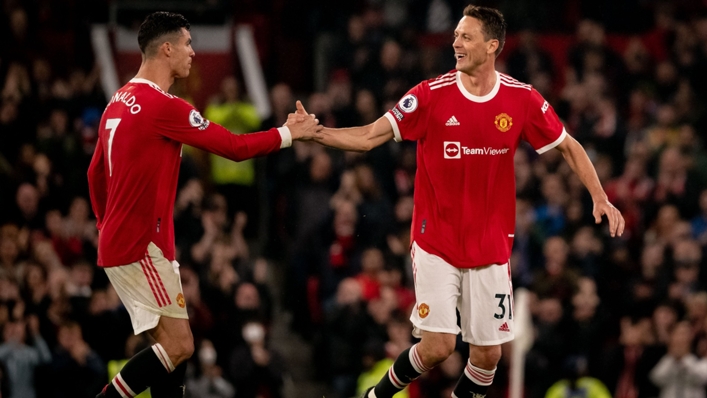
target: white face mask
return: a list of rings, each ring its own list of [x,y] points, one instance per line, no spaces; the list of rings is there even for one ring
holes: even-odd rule
[[[216,350],[213,347],[207,346],[200,348],[198,355],[200,361],[202,365],[211,365],[215,364],[217,356]]]
[[[257,323],[247,323],[243,328],[242,334],[245,341],[249,343],[255,343],[262,342],[265,336],[265,332],[264,328],[261,324]]]

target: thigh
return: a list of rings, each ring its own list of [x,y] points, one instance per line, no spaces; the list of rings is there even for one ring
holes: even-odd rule
[[[421,331],[458,334],[459,330],[457,323],[456,308],[460,292],[461,274],[460,270],[452,266],[439,257],[428,253],[421,249],[417,244],[413,243],[411,251],[416,298],[416,305],[413,309],[410,319],[414,326],[413,333],[414,337],[421,337]]]
[[[480,346],[496,345],[513,340],[514,336],[512,284],[511,285],[509,263],[501,265],[492,265],[464,270],[462,278],[460,312],[462,337],[465,342]]]
[[[121,266],[104,268],[113,286],[130,315],[135,335],[158,326],[157,325],[161,316],[183,319],[188,319],[185,300],[182,290],[178,263],[167,260],[160,249],[151,242],[146,251],[144,258],[137,262]]]
[[[192,341],[193,337],[188,319],[184,319],[169,317],[161,317],[157,326],[149,332],[150,336],[158,343],[159,343],[166,348],[169,346],[179,345],[184,342]]]

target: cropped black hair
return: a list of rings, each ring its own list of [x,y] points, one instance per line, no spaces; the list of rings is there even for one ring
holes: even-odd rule
[[[477,19],[482,22],[483,26],[482,29],[485,40],[495,39],[499,41],[499,45],[495,53],[497,57],[502,50],[505,43],[506,30],[507,25],[501,12],[493,8],[472,5],[468,5],[464,10],[463,15]]]
[[[138,39],[139,48],[143,54],[147,54],[148,48],[154,41],[167,34],[176,33],[181,32],[182,27],[190,31],[190,25],[187,19],[182,14],[161,11],[155,12],[147,16],[139,28]]]

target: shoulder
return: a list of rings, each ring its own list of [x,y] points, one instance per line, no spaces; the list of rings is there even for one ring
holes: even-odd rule
[[[509,75],[503,73],[499,73],[500,83],[504,86],[513,89],[523,90],[530,91],[532,90],[532,85],[522,82],[514,78]]]
[[[160,108],[168,104],[173,104],[175,100],[180,100],[177,96],[167,93],[154,83],[148,80],[143,79],[133,78],[126,86],[132,86],[132,89],[139,97],[144,98],[154,105],[155,103],[157,108]]]
[[[457,79],[457,70],[452,70],[447,73],[440,75],[435,78],[426,80],[423,84],[425,84],[431,90],[435,90],[439,89],[443,87],[451,86],[455,84]]]

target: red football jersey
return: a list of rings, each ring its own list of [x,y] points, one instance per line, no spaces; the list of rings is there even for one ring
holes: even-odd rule
[[[99,138],[88,172],[89,191],[99,231],[98,265],[106,267],[130,264],[144,257],[148,245],[151,241],[158,246],[168,260],[175,260],[173,213],[181,155],[182,143],[196,147],[236,161],[266,154],[291,144],[291,135],[286,127],[253,134],[235,135],[224,128],[203,118],[196,109],[184,100],[163,91],[155,84],[145,79],[133,79],[112,96],[104,112],[100,123]]]
[[[515,222],[515,198],[514,153],[521,139],[528,141],[540,154],[558,145],[567,134],[557,115],[547,101],[529,85],[497,72],[496,84],[490,93],[482,97],[472,95],[462,85],[460,72],[452,71],[437,78],[422,82],[409,91],[394,108],[385,114],[393,126],[396,140],[418,140],[417,159],[411,239],[427,252],[437,255],[455,267],[469,268],[491,264],[503,264],[509,261],[513,241]]]

